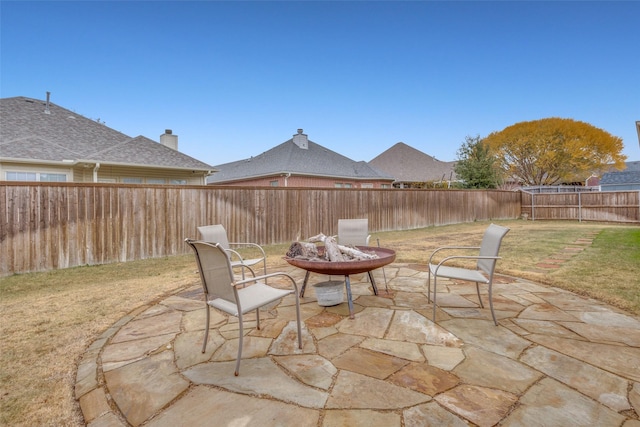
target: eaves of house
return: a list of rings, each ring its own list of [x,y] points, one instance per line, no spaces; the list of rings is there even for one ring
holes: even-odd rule
[[[300,128],[297,133],[290,139],[259,155],[247,159],[214,166],[219,171],[207,178],[207,183],[217,185],[275,176],[290,175],[327,178],[349,179],[356,181],[363,181],[372,180],[393,182],[393,177],[380,171],[363,161],[354,161],[348,158],[309,140]]]
[[[204,174],[210,173],[214,168],[207,164],[177,151],[177,141],[175,149],[142,136],[131,137],[108,127],[104,124],[87,118],[50,102],[23,97],[0,98],[0,161],[16,163],[36,163],[46,165],[57,165],[72,166],[82,164],[95,164],[141,168],[151,168],[181,171],[188,170]]]

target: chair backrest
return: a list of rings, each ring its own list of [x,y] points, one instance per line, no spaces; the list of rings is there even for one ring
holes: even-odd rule
[[[486,230],[483,237],[480,248],[479,256],[498,256],[502,240],[509,230],[509,228],[493,224],[490,224]],[[493,274],[497,260],[493,259],[479,259],[477,265],[478,269],[482,270],[489,275]]]
[[[346,246],[346,245],[367,246],[368,244],[368,239],[369,235],[368,230],[368,219],[338,219],[338,244]]]
[[[223,249],[229,249],[229,242],[225,228],[220,224],[215,225],[201,226],[197,228],[200,235],[200,240],[211,243],[217,243],[221,245]]]
[[[226,251],[218,243],[214,244],[206,242],[186,239],[186,243],[194,250],[197,264],[205,294],[208,300],[210,297],[221,298],[235,303],[236,301],[232,286],[234,279],[230,261]]]

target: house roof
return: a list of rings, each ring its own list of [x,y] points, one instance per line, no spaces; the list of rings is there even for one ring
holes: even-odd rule
[[[95,163],[141,167],[156,167],[166,169],[188,169],[202,171],[213,170],[212,166],[143,136],[131,137],[108,127],[102,123],[92,120],[49,102],[24,97],[0,98],[0,159],[7,161],[17,161],[39,163],[63,163],[69,165],[76,163]]]
[[[397,182],[423,182],[445,180],[457,180],[454,170],[455,161],[449,162],[440,161],[431,156],[420,151],[402,142],[399,142],[376,157],[369,162],[370,165],[395,177]]]
[[[633,184],[640,184],[640,171],[628,171],[626,170],[621,172],[611,172],[605,173],[602,177],[600,181],[600,185],[610,185]]]
[[[393,177],[380,171],[363,161],[354,161],[322,146],[310,140],[299,130],[297,135],[292,138],[257,156],[242,160],[214,166],[219,171],[208,177],[207,182],[216,184],[220,183],[251,179],[290,173],[292,174],[319,177],[326,177],[357,180],[384,180],[393,181]],[[299,137],[303,142],[296,143]]]
[[[626,166],[623,172],[640,172],[640,161],[628,161],[630,162],[625,162],[625,166]]]
[[[599,184],[602,185],[616,186],[628,184],[640,184],[640,161],[630,161],[625,163],[625,169],[620,171],[611,167],[608,172],[604,173],[601,178]]]

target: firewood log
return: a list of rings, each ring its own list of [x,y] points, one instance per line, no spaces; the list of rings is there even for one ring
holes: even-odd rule
[[[334,262],[339,260],[346,261],[353,259],[359,260],[372,259],[378,258],[377,254],[370,254],[363,252],[356,248],[340,245],[338,245],[334,237],[324,235],[321,233],[308,239],[309,242],[323,242],[325,245],[325,258]]]
[[[378,258],[378,254],[371,254],[363,252],[356,248],[339,245],[338,246],[341,252],[346,255],[355,260],[363,260],[374,259]]]
[[[326,237],[324,242],[325,248],[325,257],[331,262],[343,262],[348,260],[342,253],[336,240],[332,237]]]
[[[318,253],[316,244],[305,242],[301,242],[297,241],[292,243],[289,249],[285,255],[290,258],[294,258],[311,259],[318,258]]]

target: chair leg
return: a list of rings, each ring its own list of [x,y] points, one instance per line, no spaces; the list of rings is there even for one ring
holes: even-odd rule
[[[259,308],[257,308],[256,311],[256,318],[257,326],[257,330],[260,330],[260,321]]]
[[[242,313],[240,313],[238,317],[239,323],[239,333],[238,352],[235,370],[234,375],[237,376],[239,375],[239,370],[243,345],[243,340],[244,336],[243,331],[243,320]]]
[[[430,268],[429,266],[428,279],[428,293],[427,291],[428,300],[429,304],[431,301],[430,289],[431,279],[431,273]]]
[[[437,277],[438,276],[434,275],[434,286],[433,305],[433,322],[436,323],[436,297],[437,281]]]
[[[205,353],[207,344],[209,331],[210,317],[210,308],[208,304],[206,306],[206,323],[204,340],[202,349],[202,353]]]
[[[252,277],[255,277],[255,271],[249,266],[242,264],[240,265],[241,271],[241,276],[244,281],[245,277],[245,268],[249,270],[252,275]],[[265,282],[266,284],[266,281]]]
[[[484,308],[484,306],[480,295],[479,282],[475,282],[476,284],[476,288],[479,301],[481,308]]]
[[[490,281],[489,285],[488,292],[490,309],[491,313],[495,326],[498,326],[498,323],[495,316],[493,304],[492,299],[492,284]]]

